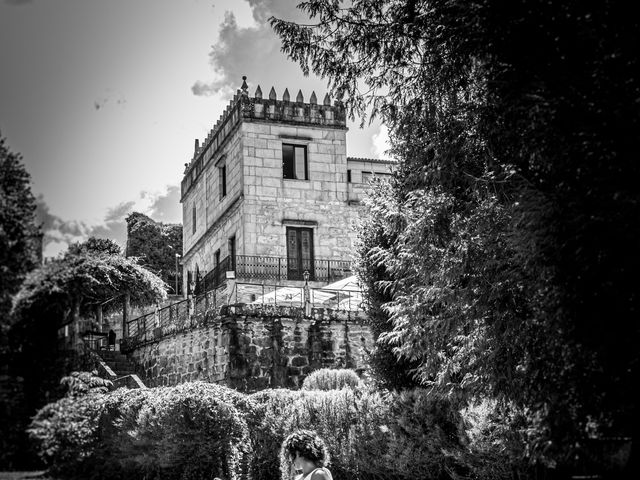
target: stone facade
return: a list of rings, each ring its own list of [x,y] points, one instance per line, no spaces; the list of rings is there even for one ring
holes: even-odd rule
[[[254,391],[271,387],[284,387],[297,388],[311,371],[324,367],[364,369],[373,343],[372,335],[361,314],[314,309],[310,317],[304,317],[301,309],[285,307],[257,308],[253,309],[248,306],[233,306],[222,310],[219,314],[200,318],[196,328],[138,346],[128,351],[129,358],[138,366],[137,373],[148,387],[175,384],[197,380],[220,383],[245,391]]]
[[[392,162],[383,160],[350,158],[346,156],[346,119],[344,107],[338,102],[331,104],[327,95],[320,106],[314,92],[306,104],[301,91],[292,102],[287,90],[279,101],[273,88],[267,100],[258,87],[253,98],[249,96],[246,81],[202,144],[197,140],[193,159],[186,167],[182,187],[183,223],[183,268],[185,272],[208,273],[219,265],[219,260],[232,256],[262,256],[287,258],[289,249],[287,231],[291,229],[306,229],[310,232],[313,259],[350,261],[355,239],[354,223],[358,214],[357,205],[362,195],[362,188],[353,186],[354,181],[362,183],[362,172],[388,173]],[[294,178],[286,173],[284,150],[293,147],[299,152],[304,151],[304,175],[298,172]],[[296,158],[296,169],[302,170],[302,159]]]

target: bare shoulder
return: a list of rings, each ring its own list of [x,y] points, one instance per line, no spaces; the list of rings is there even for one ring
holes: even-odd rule
[[[332,476],[329,470],[325,468],[320,468],[316,470],[315,471],[311,476],[311,480],[333,480]]]

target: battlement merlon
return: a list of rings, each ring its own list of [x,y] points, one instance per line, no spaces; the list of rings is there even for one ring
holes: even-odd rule
[[[318,105],[315,91],[310,95],[309,103],[305,103],[301,89],[297,94],[296,101],[291,101],[289,91],[285,89],[281,101],[277,99],[276,89],[271,88],[268,99],[263,97],[261,88],[259,84],[253,97],[249,97],[245,76],[243,82],[242,88],[238,90],[213,128],[201,143],[196,139],[193,160],[185,165],[182,191],[184,195],[203,169],[205,161],[204,156],[206,152],[210,152],[210,156],[224,143],[240,122],[267,122],[304,126],[319,126],[325,128],[347,130],[346,121],[346,111],[341,101],[334,101],[332,106],[330,98],[326,93],[322,104]]]

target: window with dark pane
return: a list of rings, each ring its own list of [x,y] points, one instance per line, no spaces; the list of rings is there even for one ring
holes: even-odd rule
[[[307,149],[307,147],[302,145],[284,144],[282,145],[283,165],[283,178],[288,179],[293,179],[308,180]]]
[[[219,191],[220,193],[219,198],[221,199],[225,197],[227,193],[226,176],[226,165],[223,165],[218,168],[219,172]]]

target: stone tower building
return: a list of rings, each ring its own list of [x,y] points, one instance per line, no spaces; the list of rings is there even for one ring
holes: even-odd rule
[[[279,100],[273,87],[265,99],[259,85],[253,97],[249,96],[245,76],[241,87],[202,144],[196,139],[194,157],[186,166],[181,186],[181,201],[183,208],[183,277],[189,289],[210,289],[224,282],[225,271],[235,271],[237,279],[282,284],[295,284],[301,281],[305,270],[312,285],[320,286],[351,274],[350,261],[355,239],[353,226],[363,189],[370,175],[389,175],[392,162],[387,160],[352,158],[346,156],[346,119],[344,107],[338,102],[331,104],[328,94],[320,105],[314,92],[306,103],[300,90],[293,102],[287,89]]]

